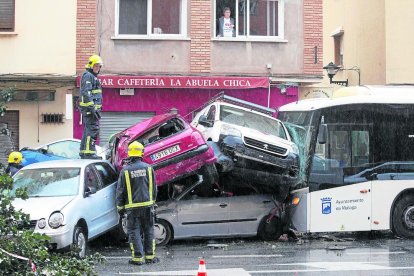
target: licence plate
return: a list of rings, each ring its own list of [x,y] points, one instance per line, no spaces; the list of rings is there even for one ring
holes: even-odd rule
[[[175,145],[175,146],[168,148],[164,150],[158,152],[150,156],[152,161],[156,161],[157,160],[170,155],[179,151],[180,151],[180,149],[179,145]]]

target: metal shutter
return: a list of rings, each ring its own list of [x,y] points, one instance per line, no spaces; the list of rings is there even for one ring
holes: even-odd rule
[[[15,1],[13,0],[0,0],[0,32],[9,31],[14,31],[15,10]]]
[[[10,152],[15,150],[19,150],[19,111],[6,111],[4,116],[0,117],[0,162],[5,165],[7,164],[7,159]]]
[[[100,145],[103,146],[107,143],[110,135],[117,133],[146,119],[153,117],[156,114],[152,112],[102,112],[100,122],[100,131],[99,135]]]

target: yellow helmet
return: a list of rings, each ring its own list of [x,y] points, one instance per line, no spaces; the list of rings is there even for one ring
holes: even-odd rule
[[[22,161],[23,157],[22,153],[21,153],[17,151],[13,151],[15,152],[11,152],[8,158],[8,163],[13,163],[18,164]]]
[[[87,63],[85,67],[91,69],[92,69],[95,64],[101,64],[99,65],[103,66],[103,62],[100,56],[96,55],[93,55],[89,57],[88,64]]]
[[[130,144],[129,143],[128,150],[128,156],[131,157],[142,157],[144,152],[144,146],[140,143],[136,141],[135,141]]]

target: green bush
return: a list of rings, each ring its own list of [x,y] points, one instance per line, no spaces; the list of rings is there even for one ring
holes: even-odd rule
[[[29,224],[29,216],[14,208],[12,205],[13,198],[8,195],[8,191],[12,189],[13,185],[12,178],[3,173],[0,177],[0,270],[3,275],[96,275],[94,269],[96,263],[102,263],[104,260],[103,256],[97,253],[82,259],[76,257],[76,252],[60,253],[48,251],[47,244],[50,238],[43,234],[35,233],[31,230],[22,230],[15,222],[22,224]],[[27,199],[28,195],[26,189],[18,189],[16,192],[16,198]],[[32,271],[30,262],[34,263],[37,269],[36,274]],[[17,256],[21,256],[29,260],[19,259]],[[9,253],[17,255],[10,257]]]

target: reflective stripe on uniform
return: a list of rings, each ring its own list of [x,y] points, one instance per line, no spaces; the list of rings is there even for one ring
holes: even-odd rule
[[[132,194],[130,180],[128,170],[125,170],[124,175],[125,173],[126,184],[127,188],[128,202],[128,203],[125,207],[126,209],[128,204],[129,205],[132,203]]]
[[[145,257],[145,259],[150,260],[154,259],[155,257],[155,245],[156,247],[155,239],[153,239],[152,242],[152,253],[151,255],[147,254]]]
[[[82,99],[79,104],[79,105],[85,107],[89,106],[93,106],[95,104],[93,103],[95,102],[91,101],[85,103],[82,95]]]
[[[128,170],[124,171],[128,197],[128,202],[125,206],[126,209],[140,207],[144,207],[153,205],[155,202],[152,197],[152,188],[153,184],[152,179],[152,172],[151,168],[148,168],[149,182],[149,192],[150,200],[145,202],[133,203],[132,202],[132,193],[130,180]]]
[[[118,210],[123,210],[124,208],[124,206],[117,206],[117,210],[120,211]]]
[[[100,89],[94,89],[90,91],[93,93],[91,94],[97,94],[102,93],[102,90]]]
[[[149,184],[149,190],[150,202],[154,201],[153,200],[153,192],[152,194],[153,189],[152,174],[152,168],[150,167],[148,168]]]
[[[85,150],[81,150],[80,153],[85,154],[95,154],[96,152],[97,151]]]
[[[101,109],[102,105],[95,105],[95,109]]]

